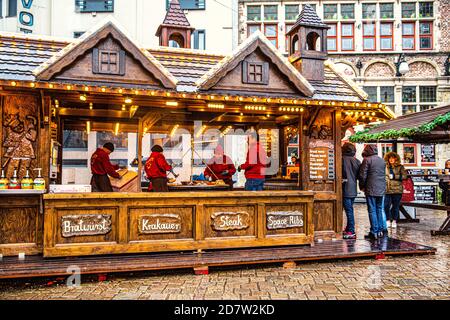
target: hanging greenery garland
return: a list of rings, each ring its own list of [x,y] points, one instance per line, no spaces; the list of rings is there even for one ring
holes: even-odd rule
[[[406,138],[411,138],[416,135],[427,134],[429,133],[437,127],[442,125],[450,121],[450,112],[446,113],[437,117],[432,121],[428,123],[424,124],[419,127],[409,128],[403,128],[399,130],[391,129],[387,130],[377,133],[370,133],[370,128],[363,131],[358,132],[350,137],[350,141],[354,143],[372,142],[375,141],[393,139],[397,139],[401,137]],[[376,128],[375,126],[371,128],[372,129]]]

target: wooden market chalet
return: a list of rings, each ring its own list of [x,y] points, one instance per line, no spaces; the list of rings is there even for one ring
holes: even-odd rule
[[[347,129],[358,123],[369,123],[394,118],[387,106],[367,102],[367,95],[354,83],[339,73],[327,57],[326,26],[311,7],[306,5],[288,35],[290,46],[288,58],[279,52],[260,32],[254,33],[231,54],[227,56],[190,49],[191,27],[177,0],[172,0],[164,21],[157,31],[161,47],[145,49],[131,39],[115,20],[109,18],[78,39],[69,40],[18,34],[0,33],[1,154],[2,166],[9,176],[16,166],[22,176],[27,168],[42,168],[47,183],[61,183],[61,149],[57,158],[57,175],[51,176],[52,143],[62,141],[62,132],[66,127],[81,130],[104,130],[138,133],[138,178],[142,169],[142,137],[147,133],[170,133],[175,126],[192,127],[193,121],[200,120],[222,131],[230,128],[280,129],[279,152],[280,163],[287,162],[286,142],[295,135],[299,135],[301,169],[293,187],[288,190],[209,192],[181,192],[154,194],[145,192],[104,194],[93,193],[73,194],[1,194],[0,211],[0,252],[5,256],[24,252],[28,255],[41,254],[47,257],[93,255],[313,244],[314,237],[339,238],[342,230],[341,183],[341,139]],[[88,220],[101,216],[108,230],[95,234],[67,235],[61,229],[65,216],[81,215]],[[174,233],[145,233],[140,226],[143,218],[151,218],[156,215],[180,225]],[[301,216],[302,224],[283,228],[269,228],[267,217],[280,213]],[[214,216],[227,213],[241,215],[245,225],[239,228],[223,229],[214,224]],[[327,171],[319,178],[312,174],[311,165],[316,150],[327,151]],[[179,48],[167,47],[175,43]]]

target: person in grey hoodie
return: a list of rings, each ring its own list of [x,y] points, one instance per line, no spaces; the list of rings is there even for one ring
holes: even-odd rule
[[[361,162],[355,157],[356,151],[356,147],[351,143],[346,142],[342,147],[343,160],[342,161],[343,190],[343,207],[346,214],[347,220],[347,225],[343,233],[343,239],[356,239],[355,228],[354,211],[353,207],[355,199],[357,196],[357,183],[358,173],[360,168]]]
[[[383,198],[386,192],[385,161],[377,155],[378,153],[377,146],[375,145],[367,144],[364,149],[362,155],[364,159],[361,165],[358,177],[359,177],[360,189],[365,193],[370,221],[370,232],[365,238],[378,239],[379,237],[383,237]]]

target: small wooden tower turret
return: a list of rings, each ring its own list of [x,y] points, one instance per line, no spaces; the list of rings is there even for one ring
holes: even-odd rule
[[[178,0],[171,0],[165,18],[163,22],[158,28],[156,34],[159,38],[160,46],[167,46],[183,48],[191,48],[191,34],[194,29],[190,25],[190,24],[183,11]]]
[[[309,5],[304,5],[303,9],[294,25],[287,34],[289,38],[289,60],[301,73],[306,79],[311,80],[324,81],[324,62],[327,58],[327,41],[326,41],[328,26],[322,22],[313,8]]]

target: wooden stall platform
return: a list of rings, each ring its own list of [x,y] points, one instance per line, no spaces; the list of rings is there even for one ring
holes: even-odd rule
[[[359,240],[342,240],[318,242],[313,246],[290,246],[266,248],[236,249],[205,251],[201,252],[182,252],[129,255],[99,256],[59,258],[45,259],[41,256],[27,256],[21,261],[16,257],[5,257],[0,262],[0,279],[27,278],[58,276],[67,276],[69,267],[77,266],[83,274],[98,274],[158,270],[198,268],[218,267],[223,266],[310,261],[364,258],[375,258],[383,255],[416,255],[433,254],[437,252],[435,248],[391,238],[379,241]]]

